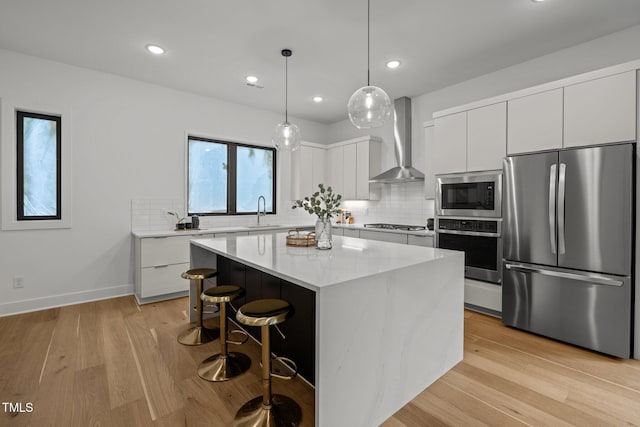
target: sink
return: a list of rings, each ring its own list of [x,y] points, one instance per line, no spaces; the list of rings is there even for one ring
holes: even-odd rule
[[[249,228],[253,228],[251,229],[260,228],[275,228],[282,227],[282,225],[274,224],[265,224],[263,225],[250,225],[246,227]]]

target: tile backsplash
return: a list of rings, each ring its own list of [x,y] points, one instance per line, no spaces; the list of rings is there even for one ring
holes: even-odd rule
[[[424,183],[417,182],[413,183],[386,184],[381,187],[380,201],[345,201],[342,206],[350,211],[356,224],[377,223],[388,223],[426,226],[427,218],[432,218],[434,214],[434,200],[424,200]]]
[[[424,187],[422,183],[403,183],[401,184],[389,184],[381,186],[381,199],[377,201],[344,201],[342,206],[350,211],[355,220],[355,224],[376,223],[390,223],[416,225],[426,225],[427,218],[433,217],[434,211],[434,200],[424,200]],[[185,211],[184,200],[178,199],[157,199],[141,198],[131,200],[131,225],[132,231],[148,231],[171,230],[175,227],[176,218],[167,214],[167,211],[176,211],[183,216]],[[291,210],[292,201],[282,200],[279,203],[278,213],[274,215],[269,215],[260,220],[266,224],[312,225],[316,219],[301,209]],[[252,225],[256,223],[256,215],[240,215],[236,216],[218,216],[200,217],[200,228],[207,228]]]
[[[167,214],[167,211],[175,211],[183,216],[185,212],[184,200],[178,199],[131,199],[131,225],[132,231],[151,231],[170,230],[175,228],[176,218]],[[279,201],[278,214],[265,216],[260,220],[263,224],[270,224],[312,225],[315,221],[308,213],[299,210],[291,210],[291,201]],[[206,228],[254,225],[256,221],[256,215],[239,215],[235,216],[206,216],[200,217],[200,228]]]

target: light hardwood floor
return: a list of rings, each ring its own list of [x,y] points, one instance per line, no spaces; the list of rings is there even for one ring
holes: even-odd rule
[[[0,406],[0,426],[229,426],[236,410],[247,400],[261,393],[258,368],[259,347],[253,342],[229,348],[247,353],[254,362],[249,372],[229,382],[210,383],[197,378],[196,368],[201,360],[218,351],[218,341],[197,348],[177,344],[176,334],[186,326],[186,298],[137,307],[132,296],[0,318],[0,401],[33,403],[33,412],[7,414]],[[568,426],[640,426],[640,361],[615,359],[502,326],[498,319],[466,311],[465,316],[465,349],[464,360],[384,423],[385,427],[412,426]],[[314,425],[313,390],[300,379],[289,382],[274,379],[274,391],[293,397],[303,408],[303,426]]]

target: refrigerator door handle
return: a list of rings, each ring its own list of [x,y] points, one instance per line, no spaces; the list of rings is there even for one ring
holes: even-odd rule
[[[549,237],[551,248],[552,255],[557,253],[556,244],[556,192],[557,170],[557,164],[550,165],[549,182],[549,204],[548,208],[549,218]]]
[[[528,273],[535,273],[555,277],[589,282],[602,285],[615,286],[619,287],[623,286],[624,282],[620,280],[613,279],[608,277],[593,273],[587,273],[579,274],[540,268],[523,264],[505,263],[504,265],[506,269],[516,271]]]
[[[559,169],[558,192],[558,197],[557,206],[558,216],[557,220],[558,226],[558,250],[559,254],[564,254],[566,249],[565,238],[565,205],[566,183],[566,163],[560,163]]]

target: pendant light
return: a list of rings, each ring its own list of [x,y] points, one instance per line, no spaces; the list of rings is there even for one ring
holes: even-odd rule
[[[289,49],[282,49],[281,54],[285,59],[285,121],[277,125],[272,136],[272,143],[277,150],[284,151],[294,151],[300,147],[300,143],[301,137],[299,127],[288,121],[288,58],[292,55],[292,51]]]
[[[349,100],[348,105],[348,115],[353,125],[359,129],[373,128],[382,126],[386,120],[390,117],[392,106],[390,98],[384,90],[378,87],[370,85],[370,0],[367,0],[367,85],[355,91]]]

